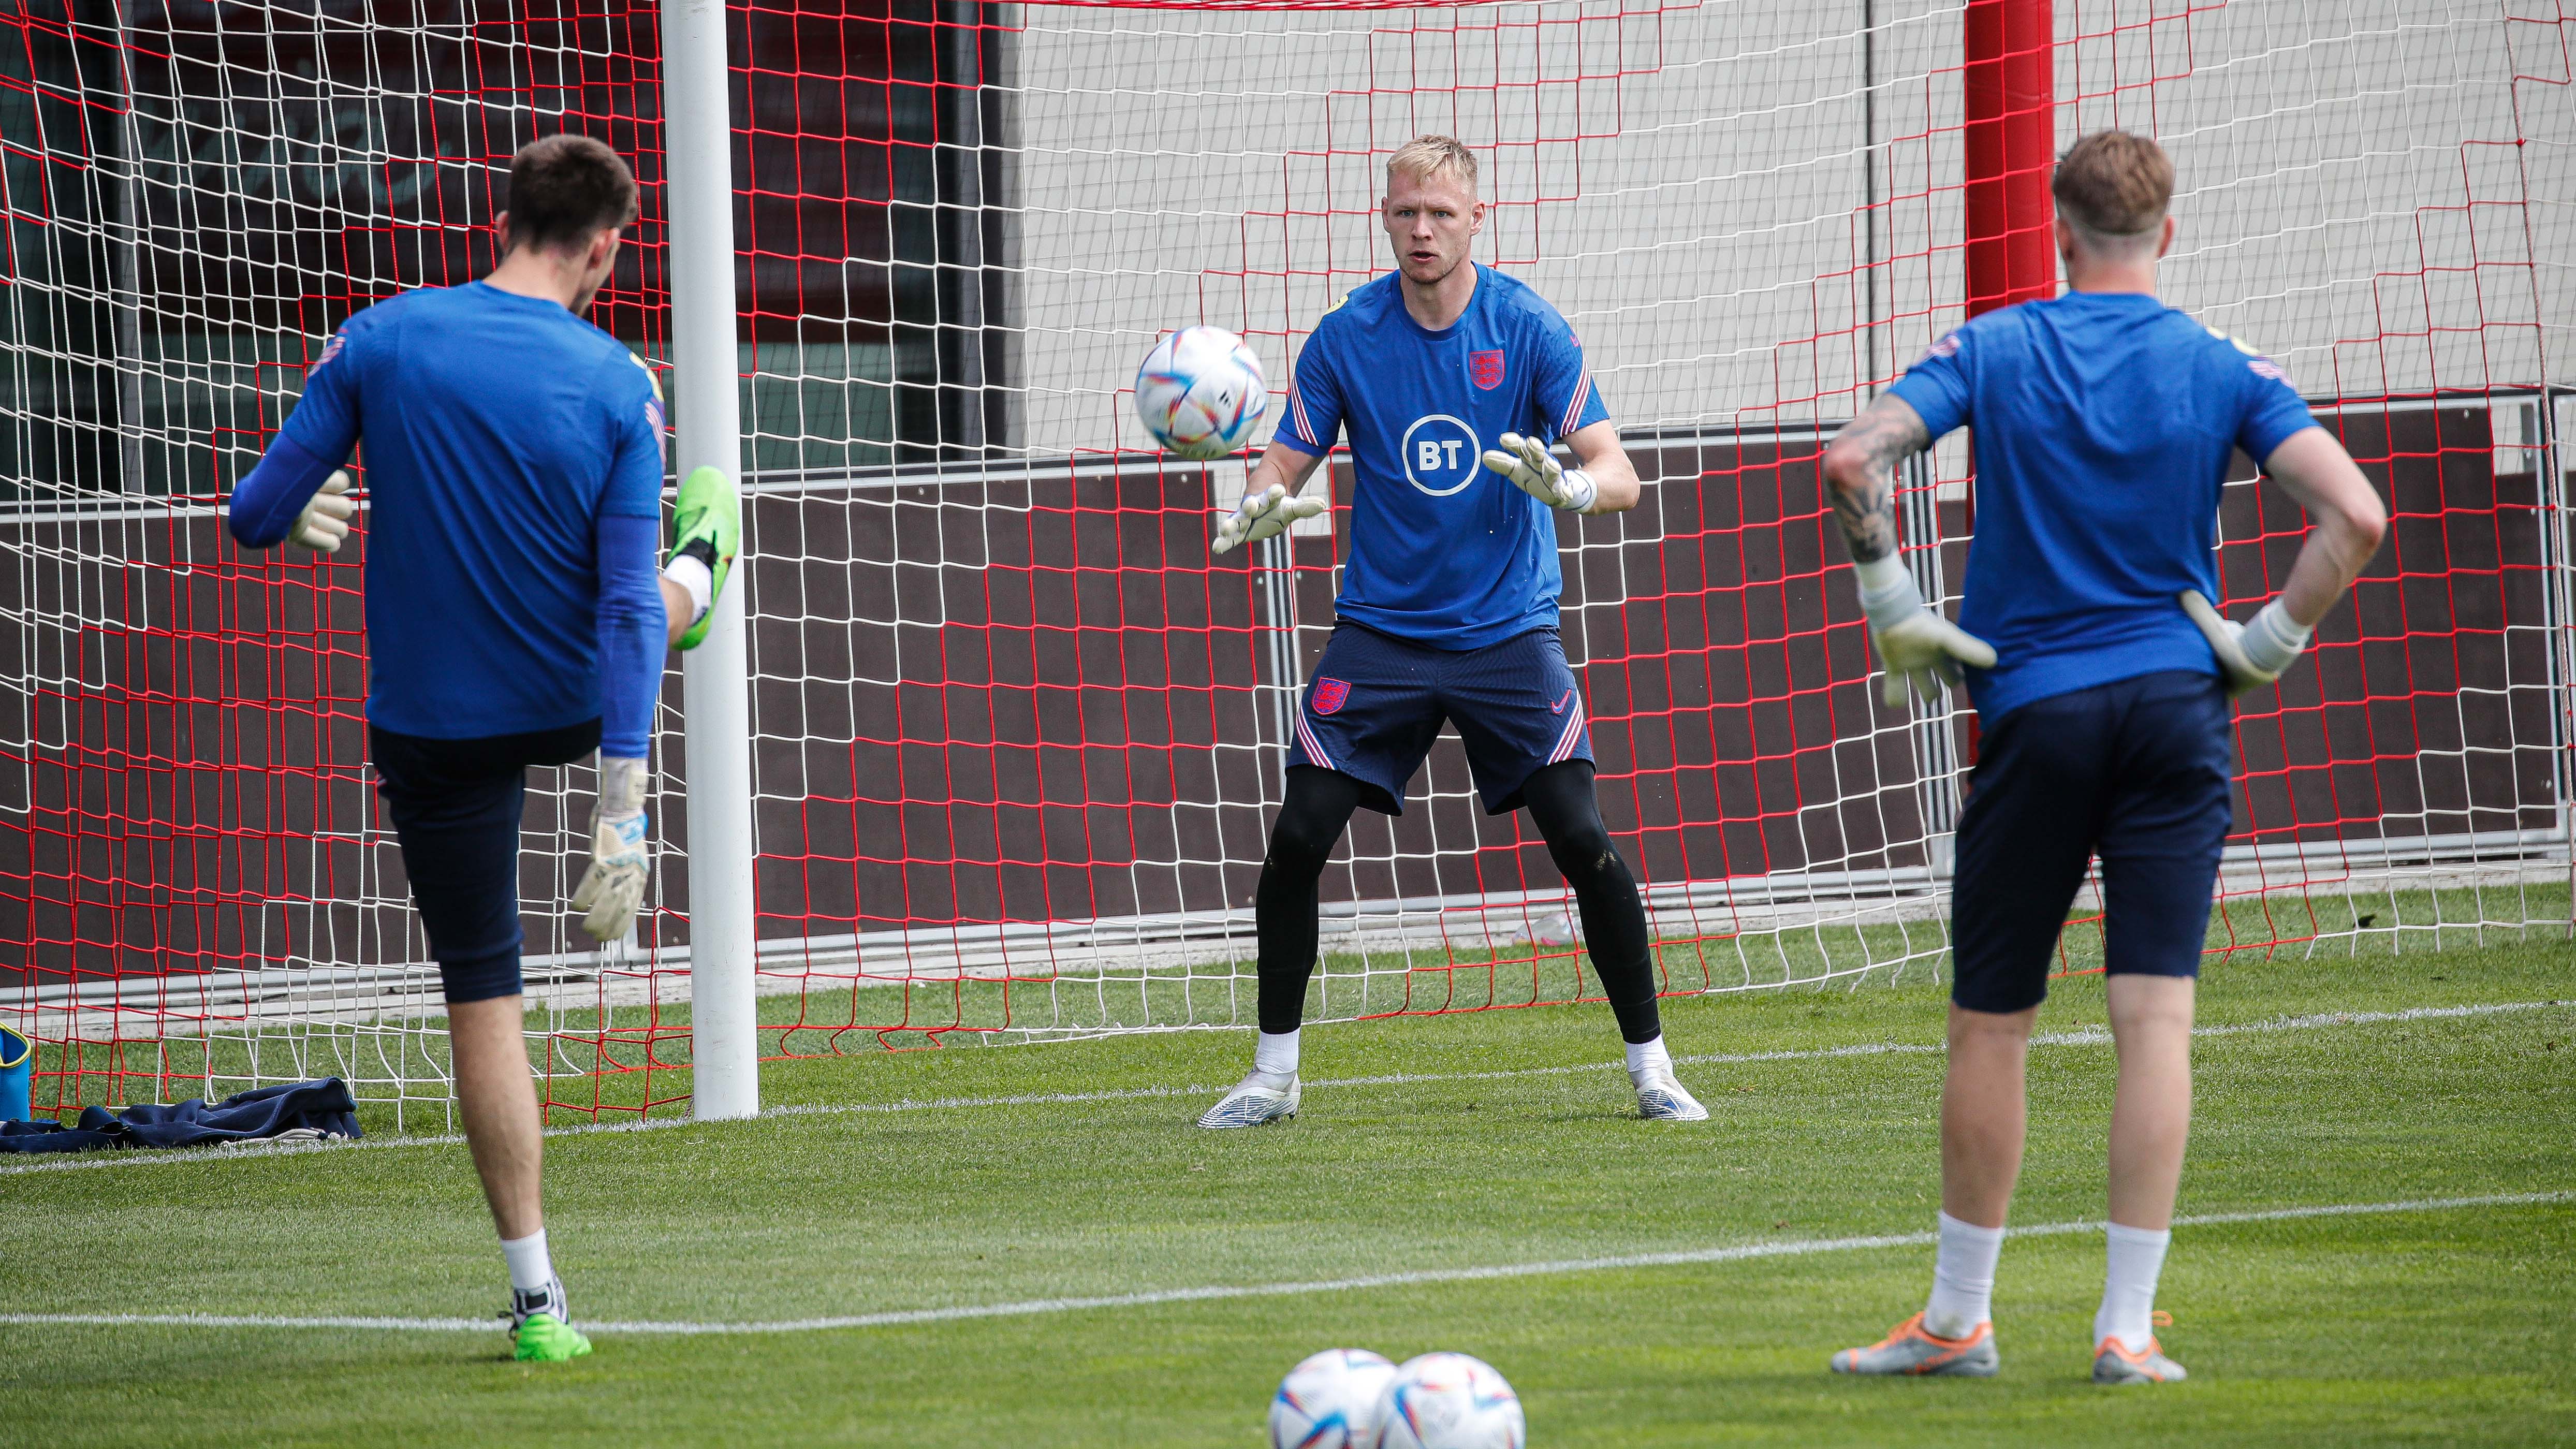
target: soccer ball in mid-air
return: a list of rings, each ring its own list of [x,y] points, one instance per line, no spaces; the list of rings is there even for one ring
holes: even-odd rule
[[[1376,1411],[1384,1390],[1397,1371],[1394,1362],[1365,1349],[1327,1349],[1302,1360],[1284,1377],[1270,1407],[1269,1420],[1272,1449],[1367,1449],[1376,1442]]]
[[[1524,1412],[1512,1388],[1493,1367],[1470,1355],[1436,1351],[1416,1357],[1401,1365],[1382,1393],[1377,1410],[1377,1436],[1362,1449],[1523,1449],[1527,1439]]]
[[[1135,379],[1135,406],[1143,424],[1162,447],[1183,458],[1212,459],[1237,451],[1246,444],[1266,412],[1269,395],[1259,359],[1239,336],[1220,328],[1195,324],[1164,337],[1147,356]]]

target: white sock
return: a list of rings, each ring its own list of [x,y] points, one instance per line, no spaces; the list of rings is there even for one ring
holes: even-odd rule
[[[503,1239],[501,1243],[513,1289],[533,1293],[545,1290],[553,1278],[545,1230],[541,1230],[520,1239]]]
[[[1258,1072],[1284,1080],[1295,1077],[1299,1068],[1301,1030],[1292,1030],[1281,1034],[1260,1033],[1257,1038],[1254,1068]]]
[[[2115,1334],[2130,1352],[2144,1352],[2153,1335],[2152,1316],[2157,1283],[2171,1237],[2170,1230],[2149,1231],[2111,1223],[2107,1225],[2106,1282],[2093,1330],[2095,1346]]]
[[[674,557],[662,571],[662,576],[680,585],[688,594],[693,607],[691,626],[703,619],[711,608],[713,593],[713,573],[705,563],[687,553]]]
[[[1992,1291],[2005,1229],[1981,1227],[1957,1219],[1944,1212],[1939,1215],[1939,1235],[1934,1284],[1924,1315],[1924,1330],[1947,1340],[1965,1338],[1991,1317]]]
[[[1641,1085],[1649,1073],[1672,1074],[1671,1058],[1662,1037],[1658,1035],[1655,1039],[1644,1043],[1627,1043],[1625,1048],[1627,1070],[1633,1085]]]

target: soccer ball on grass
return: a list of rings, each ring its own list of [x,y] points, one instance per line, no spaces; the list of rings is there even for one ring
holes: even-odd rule
[[[1377,1437],[1360,1449],[1522,1449],[1527,1440],[1524,1413],[1514,1391],[1494,1368],[1475,1357],[1455,1352],[1432,1352],[1404,1362],[1382,1392],[1377,1409]]]
[[[1135,378],[1135,405],[1141,421],[1160,446],[1181,457],[1200,461],[1225,456],[1244,447],[1266,413],[1269,395],[1259,359],[1239,336],[1220,328],[1195,324],[1166,336],[1152,349]]]
[[[1383,1392],[1398,1370],[1393,1362],[1365,1349],[1327,1349],[1302,1360],[1284,1377],[1270,1407],[1269,1421],[1272,1449],[1367,1449],[1375,1443],[1377,1407]]]

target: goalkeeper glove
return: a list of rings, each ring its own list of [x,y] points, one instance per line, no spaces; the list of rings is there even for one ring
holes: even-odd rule
[[[640,903],[649,872],[647,818],[643,807],[649,779],[645,760],[603,756],[600,761],[601,787],[593,822],[592,859],[570,900],[573,908],[586,911],[585,932],[602,943],[625,938]]]
[[[1218,526],[1210,552],[1219,556],[1235,548],[1270,538],[1297,522],[1324,512],[1329,508],[1329,499],[1290,496],[1284,486],[1276,483],[1259,492],[1247,491],[1232,514]]]
[[[1969,634],[1926,605],[1912,578],[1895,556],[1856,565],[1861,602],[1884,670],[1883,699],[1891,709],[1905,706],[1909,686],[1928,701],[1936,695],[1936,681],[1954,687],[1961,683],[1961,664],[1982,669],[1993,668],[1997,656],[1991,645]]]
[[[1581,512],[1590,508],[1598,501],[1598,485],[1587,472],[1562,468],[1545,442],[1507,431],[1499,436],[1500,449],[1487,449],[1482,455],[1483,464],[1551,508]]]
[[[2206,636],[2219,663],[2231,699],[2274,682],[2305,648],[2313,632],[2294,623],[2278,596],[2271,600],[2248,623],[2240,624],[2222,617],[2198,590],[2184,590],[2178,597],[2181,606]]]
[[[295,546],[323,553],[335,553],[349,532],[349,520],[354,514],[355,501],[347,497],[351,484],[349,476],[344,470],[335,470],[328,477],[289,530],[285,541]]]

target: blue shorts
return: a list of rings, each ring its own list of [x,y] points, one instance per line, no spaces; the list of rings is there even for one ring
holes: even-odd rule
[[[554,730],[469,739],[433,739],[371,726],[371,753],[419,916],[441,973],[446,1001],[457,1003],[505,997],[522,993],[518,859],[527,767],[573,763],[597,749],[601,727],[597,719]]]
[[[1313,765],[1351,776],[1364,786],[1361,803],[1384,814],[1401,815],[1408,782],[1426,757],[1443,722],[1454,722],[1464,743],[1477,789],[1488,814],[1504,814],[1521,807],[1523,786],[1532,774],[1551,763],[1593,759],[1581,694],[1555,628],[1533,630],[1480,649],[1459,651],[1436,649],[1340,620],[1307,689],[1287,759],[1290,765]]]
[[[1957,836],[1953,1000],[1964,1009],[2016,1013],[2043,1001],[2061,929],[2093,855],[2102,861],[2107,972],[2187,977],[2198,975],[2221,854],[2232,820],[2231,710],[2218,678],[2197,672],[2158,672],[2034,701],[2007,714],[1984,734]]]

